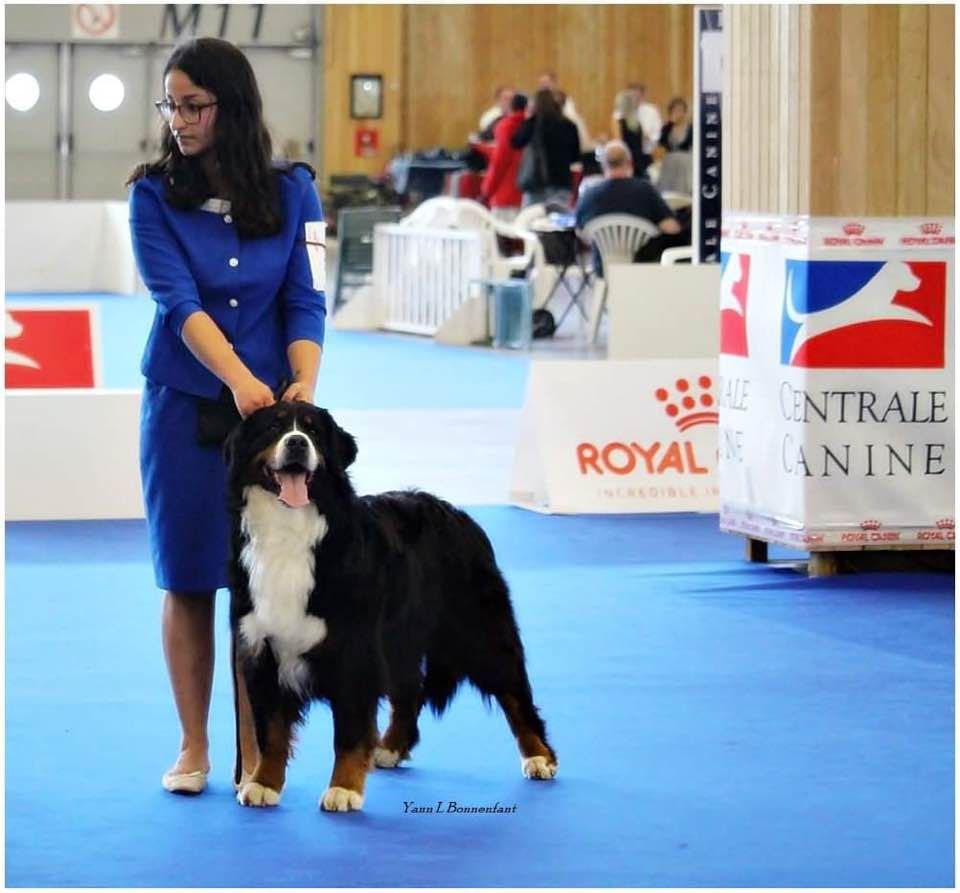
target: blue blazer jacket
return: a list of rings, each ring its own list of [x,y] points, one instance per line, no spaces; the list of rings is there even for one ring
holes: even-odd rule
[[[310,169],[300,164],[280,171],[279,179],[283,216],[282,232],[270,237],[240,238],[230,216],[228,203],[211,200],[197,210],[176,210],[165,201],[162,175],[144,176],[132,186],[129,203],[133,249],[140,273],[157,306],[140,369],[146,378],[196,396],[215,398],[224,384],[195,358],[180,337],[183,324],[191,314],[201,309],[211,316],[249,370],[272,389],[291,373],[285,349],[292,341],[304,339],[323,344],[325,320],[324,267],[325,243],[323,217]]]

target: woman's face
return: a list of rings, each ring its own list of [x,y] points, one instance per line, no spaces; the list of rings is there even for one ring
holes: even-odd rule
[[[216,102],[217,97],[205,89],[194,84],[186,73],[177,69],[173,69],[166,75],[165,82],[166,99],[177,106],[169,122],[170,129],[182,154],[186,156],[199,156],[211,148],[215,140],[215,124],[218,110],[216,105],[208,105]]]
[[[682,103],[674,103],[669,112],[669,119],[675,123],[681,122],[685,119],[687,111],[686,105]]]

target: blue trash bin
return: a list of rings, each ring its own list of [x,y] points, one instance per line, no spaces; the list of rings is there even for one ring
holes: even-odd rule
[[[524,279],[491,281],[487,283],[492,292],[493,326],[493,346],[497,348],[520,349],[530,349],[532,337],[532,294],[531,283]]]

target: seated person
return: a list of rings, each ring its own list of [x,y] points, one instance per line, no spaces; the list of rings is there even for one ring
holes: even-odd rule
[[[612,140],[604,147],[601,158],[604,180],[591,188],[578,199],[575,213],[577,229],[582,229],[591,219],[608,214],[626,214],[646,219],[658,227],[660,235],[649,240],[635,256],[634,261],[658,261],[664,248],[690,243],[690,231],[684,229],[653,184],[646,180],[635,177],[632,158],[629,148],[622,141]],[[594,250],[595,270],[602,276],[599,254]]]

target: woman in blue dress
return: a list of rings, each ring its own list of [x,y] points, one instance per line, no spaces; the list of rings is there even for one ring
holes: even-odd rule
[[[224,466],[219,445],[199,435],[211,409],[237,411],[242,418],[276,400],[312,400],[321,356],[325,319],[323,218],[309,166],[273,164],[270,138],[263,122],[261,97],[250,63],[236,47],[222,40],[203,37],[175,48],[164,69],[164,98],[155,104],[165,124],[160,159],[137,168],[130,177],[130,226],[138,269],[157,307],[140,368],[146,380],[142,401],[140,463],[150,545],[157,585],[165,591],[162,615],[163,647],[182,731],[179,754],[161,781],[168,791],[198,793],[204,789],[209,771],[207,724],[214,665],[214,595],[226,585],[229,534]],[[252,773],[259,754],[243,682],[234,671],[240,720],[238,737],[244,773]]]

